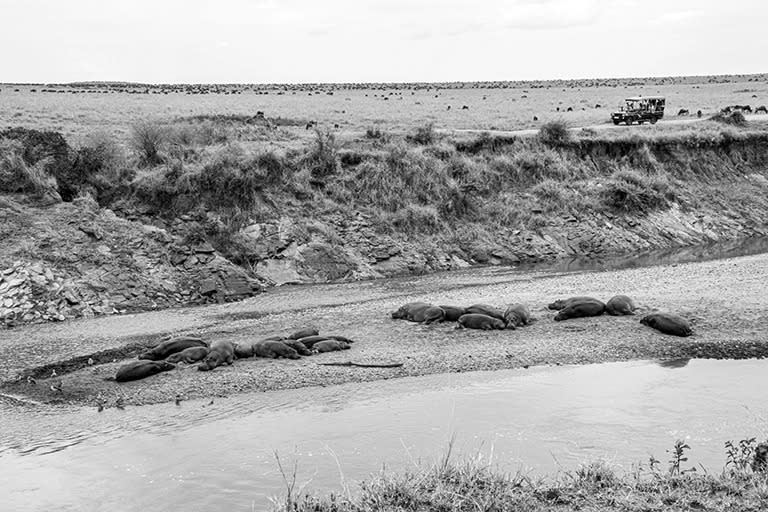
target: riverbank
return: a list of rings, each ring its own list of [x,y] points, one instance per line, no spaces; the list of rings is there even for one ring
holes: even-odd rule
[[[535,365],[568,364],[689,357],[708,358],[747,358],[768,356],[764,327],[768,317],[768,298],[763,291],[768,274],[768,255],[763,254],[730,259],[600,272],[569,273],[523,272],[500,268],[485,268],[414,277],[336,284],[280,287],[241,302],[24,327],[0,332],[0,371],[3,393],[53,404],[91,405],[142,404],[231,395],[246,391],[285,389],[440,373],[527,367]],[[106,381],[120,364],[167,335],[194,334],[210,341],[220,339],[236,341],[290,332],[310,324],[325,333],[341,334],[356,340],[351,350],[303,358],[297,361],[254,359],[236,361],[234,365],[199,373],[193,364],[140,381],[122,384]],[[501,305],[519,301],[528,305],[538,322],[514,331],[455,331],[452,324],[422,325],[390,319],[389,313],[403,303],[418,300],[447,304],[487,303]],[[554,322],[546,304],[557,298],[587,294],[606,300],[618,292],[632,296],[641,308],[637,317],[601,317]],[[689,338],[668,337],[639,324],[640,315],[656,308],[676,312],[691,320],[695,334]],[[401,368],[358,368],[322,366],[316,363],[348,361],[364,362],[403,362]]]
[[[767,131],[764,122],[734,127],[707,120],[688,125],[641,127],[623,130],[567,130],[563,123],[546,124],[536,136],[463,135],[446,137],[427,124],[405,135],[372,129],[363,136],[344,138],[331,131],[308,132],[304,127],[273,125],[271,119],[230,116],[204,116],[136,124],[127,142],[104,134],[74,147],[58,133],[13,128],[0,133],[0,234],[6,242],[0,249],[0,323],[10,326],[145,311],[184,305],[240,300],[277,285],[362,280],[459,269],[481,265],[513,265],[568,258],[600,259],[617,254],[768,235]]]
[[[326,496],[305,494],[291,486],[291,474],[286,475],[287,496],[274,507],[279,511],[345,512],[395,510],[424,511],[431,510],[474,511],[478,510],[573,511],[577,510],[614,511],[647,511],[651,510],[682,511],[698,510],[746,512],[764,510],[768,505],[768,473],[762,472],[752,473],[748,468],[749,461],[741,461],[741,466],[733,465],[720,475],[695,473],[688,462],[673,462],[669,470],[658,469],[665,464],[657,460],[655,465],[640,465],[632,473],[618,473],[605,463],[587,464],[574,471],[565,471],[552,478],[531,477],[523,472],[507,473],[482,460],[451,461],[449,453],[443,460],[431,466],[421,466],[399,473],[383,471],[366,479],[359,486],[344,493]]]

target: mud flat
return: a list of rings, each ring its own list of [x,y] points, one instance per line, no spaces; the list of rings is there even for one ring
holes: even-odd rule
[[[768,356],[765,326],[768,315],[768,296],[764,291],[768,273],[768,254],[719,260],[599,272],[518,271],[500,267],[354,283],[280,287],[242,302],[25,327],[0,333],[0,375],[4,381],[0,392],[19,398],[49,403],[91,405],[101,402],[107,407],[120,403],[134,405],[230,395],[248,391],[285,389],[451,372],[678,357],[741,359]],[[172,334],[197,334],[208,340],[224,339],[234,341],[286,333],[306,325],[357,340],[351,350],[306,357],[298,361],[250,359],[210,372],[198,372],[195,365],[179,365],[178,369],[124,385],[104,380],[150,343]],[[456,305],[526,303],[538,321],[531,326],[512,331],[485,331],[455,330],[452,323],[427,326],[389,319],[389,313],[402,303],[419,300]],[[618,292],[632,296],[641,308],[636,317],[600,317],[554,322],[546,304],[554,298],[588,294],[605,300]],[[691,338],[668,337],[639,324],[640,315],[655,308],[680,313],[692,322],[695,333]],[[402,362],[401,368],[355,368],[318,365],[318,363],[349,361],[361,362]]]

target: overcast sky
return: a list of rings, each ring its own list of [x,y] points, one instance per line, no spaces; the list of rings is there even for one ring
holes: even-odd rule
[[[329,82],[496,80],[757,73],[768,71],[765,57],[768,50],[768,2],[762,0],[219,0],[0,0],[0,82],[61,82],[93,80],[115,80],[149,82]]]

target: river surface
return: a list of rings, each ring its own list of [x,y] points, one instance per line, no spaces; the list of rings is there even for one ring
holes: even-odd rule
[[[508,471],[522,470],[540,474],[572,469],[581,463],[601,459],[626,469],[652,455],[666,464],[669,449],[678,438],[692,446],[688,463],[719,472],[725,462],[724,441],[768,436],[768,407],[763,396],[768,377],[768,360],[677,360],[669,362],[646,361],[579,366],[533,367],[529,369],[437,375],[374,382],[240,395],[232,398],[97,411],[93,408],[60,409],[0,402],[0,480],[4,484],[3,509],[16,511],[159,510],[262,510],[285,489],[275,453],[290,477],[296,463],[298,484],[320,492],[338,491],[381,469],[401,470],[419,462],[430,463],[445,453],[452,438],[455,457],[481,456]]]

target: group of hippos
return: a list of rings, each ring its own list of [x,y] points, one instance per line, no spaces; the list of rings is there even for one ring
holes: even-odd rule
[[[394,319],[400,319],[427,324],[449,321],[456,322],[456,329],[468,328],[472,329],[495,330],[514,329],[531,324],[534,320],[525,304],[516,303],[502,309],[486,304],[477,304],[466,307],[442,305],[437,306],[424,302],[412,302],[404,305],[390,315]],[[634,315],[637,308],[633,300],[625,295],[616,295],[606,303],[592,297],[580,296],[557,300],[548,305],[549,309],[558,311],[553,320],[560,321],[576,318],[599,316],[605,314],[616,316]],[[666,334],[684,337],[692,335],[693,331],[689,322],[685,319],[675,314],[663,312],[653,312],[641,318],[640,323]]]
[[[182,336],[169,339],[140,354],[137,359],[120,367],[117,371],[114,380],[118,382],[124,382],[142,379],[166,371],[174,369],[178,363],[194,364],[199,362],[197,369],[201,371],[209,371],[225,364],[232,365],[234,360],[254,357],[261,358],[272,358],[298,359],[302,356],[349,349],[354,340],[338,335],[320,335],[316,329],[305,328],[287,336],[276,336],[256,341],[233,342],[220,340],[209,343],[198,337]]]

